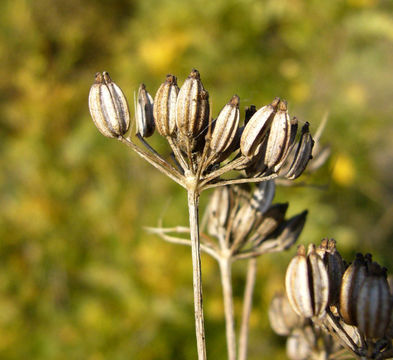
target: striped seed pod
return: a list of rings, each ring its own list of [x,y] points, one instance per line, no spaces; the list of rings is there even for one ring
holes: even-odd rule
[[[287,172],[283,174],[287,179],[294,180],[302,174],[311,158],[312,150],[314,144],[314,140],[313,140],[309,131],[309,124],[310,123],[306,122],[302,129],[301,137],[295,154],[294,159]]]
[[[194,138],[207,128],[209,117],[209,96],[207,91],[205,90],[201,81],[199,72],[194,68],[180,89],[177,100],[176,124],[181,134],[189,138]]]
[[[384,337],[386,331],[390,321],[391,311],[391,296],[389,290],[389,286],[386,277],[386,269],[381,268],[377,263],[373,262],[369,267],[368,275],[361,286],[357,297],[357,301],[354,305],[356,306],[356,315],[358,330],[367,338],[378,339]]]
[[[313,351],[314,345],[317,341],[316,335],[311,327],[309,326],[303,328],[299,328],[295,329],[287,340],[286,346],[286,350],[288,358],[292,360],[305,360],[309,359],[316,358],[316,356],[313,357]]]
[[[111,138],[115,138],[124,135],[128,130],[130,123],[130,116],[127,101],[121,89],[112,81],[107,72],[96,73],[95,78],[95,82],[90,89],[89,98],[89,109],[94,123],[100,132],[105,136]]]
[[[308,211],[306,210],[299,214],[294,216],[279,225],[281,226],[266,240],[261,242],[258,249],[266,253],[277,252],[285,250],[291,247],[297,240],[300,234],[303,229],[306,219]]]
[[[329,280],[329,296],[328,305],[337,305],[339,301],[342,278],[345,271],[345,266],[342,258],[336,248],[336,243],[334,239],[323,239],[320,246],[317,248],[317,252],[323,260],[328,272]]]
[[[269,319],[270,324],[273,330],[279,335],[286,336],[290,334],[293,329],[302,325],[303,319],[297,314],[293,310],[285,294],[277,293],[273,298],[270,304],[268,313]]]
[[[297,255],[291,261],[287,269],[286,276],[286,289],[289,300],[293,308],[300,316],[309,317],[320,317],[325,313],[325,309],[327,305],[329,292],[329,283],[327,271],[322,260],[315,250],[315,245],[311,244],[306,257],[304,245],[299,245]]]
[[[148,93],[144,84],[141,84],[138,90],[136,109],[136,134],[140,134],[143,138],[153,135],[155,128],[153,113],[153,99],[149,93]]]
[[[266,211],[265,211],[263,215],[257,224],[255,224],[256,228],[254,233],[250,240],[251,243],[259,244],[262,242],[277,229],[284,220],[286,212],[288,208],[288,203],[283,204],[276,204],[272,206]]]
[[[208,206],[207,232],[212,236],[218,237],[225,233],[225,229],[230,213],[233,203],[233,196],[231,188],[228,186],[223,186],[216,189],[213,193],[210,199]]]
[[[248,157],[252,157],[255,153],[258,147],[269,130],[273,116],[274,116],[277,106],[280,100],[279,98],[275,98],[271,104],[263,107],[256,112],[250,119],[247,123],[244,129],[241,139],[240,144],[240,148],[243,155]]]
[[[172,75],[167,75],[166,80],[159,88],[155,96],[154,102],[154,106],[153,111],[156,124],[157,130],[162,136],[173,136],[176,130],[176,106],[179,89],[177,85],[177,80],[176,76]]]
[[[287,105],[286,101],[280,101],[278,105],[278,109],[273,118],[270,129],[267,141],[264,161],[267,167],[272,168],[276,165],[283,159],[286,154],[289,147],[291,136],[291,121],[287,109]]]
[[[246,203],[242,205],[236,214],[232,224],[231,230],[232,240],[231,238],[232,247],[236,250],[240,248],[247,240],[247,238],[251,231],[253,227],[256,217],[256,212],[255,208],[251,206],[250,202],[246,202]]]
[[[236,134],[237,133],[240,115],[239,108],[239,97],[235,94],[228,103],[224,107],[219,114],[215,122],[214,128],[211,136],[210,147],[211,151],[215,154],[219,154],[226,151],[230,146]]]
[[[289,159],[292,150],[295,143],[298,127],[298,121],[296,117],[293,117],[290,121],[290,128],[289,141],[283,154],[279,162],[274,166],[273,170],[274,172],[278,172],[281,168]],[[293,157],[291,162],[292,164],[293,159]]]
[[[264,181],[259,183],[255,190],[253,191],[251,199],[251,204],[262,214],[271,206],[273,199],[275,195],[275,183],[273,179],[268,181]]]
[[[361,287],[366,278],[367,274],[367,259],[361,254],[357,254],[355,259],[353,263],[347,268],[343,276],[342,281],[340,293],[340,304],[339,308],[340,314],[346,324],[357,326],[356,309],[356,304],[358,299],[358,295]]]

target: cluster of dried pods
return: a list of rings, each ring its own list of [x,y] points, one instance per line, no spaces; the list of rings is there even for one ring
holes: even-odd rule
[[[344,262],[336,248],[336,244],[334,240],[323,239],[320,246],[310,245],[306,254],[305,247],[300,245],[296,256],[291,261],[286,272],[286,290],[291,309],[286,305],[277,306],[278,301],[282,304],[286,301],[282,296],[273,300],[270,319],[274,330],[281,335],[290,335],[292,345],[288,345],[288,353],[291,359],[314,359],[316,351],[322,352],[336,359],[338,346],[331,346],[331,340],[327,341],[326,345],[318,348],[316,339],[320,338],[322,330],[328,333],[341,345],[352,353],[358,359],[385,359],[393,357],[392,337],[393,339],[392,296],[392,291],[389,286],[386,269],[372,260],[371,254],[357,254],[355,259],[349,266]],[[295,343],[304,350],[301,357],[292,349]],[[310,331],[313,335],[313,341],[310,341]],[[291,334],[293,329],[297,329],[295,335]],[[290,315],[292,308],[294,313]]]
[[[210,111],[209,96],[202,83],[199,72],[194,68],[179,89],[175,75],[167,75],[165,82],[159,88],[154,99],[148,92],[145,85],[140,85],[135,102],[136,137],[144,148],[137,146],[129,129],[131,121],[127,100],[121,89],[112,81],[107,72],[97,73],[89,95],[89,109],[95,125],[104,136],[117,139],[129,147],[155,167],[187,190],[190,226],[187,230],[178,228],[174,232],[188,232],[190,240],[174,238],[167,234],[168,229],[160,229],[159,234],[168,241],[192,245],[194,305],[198,360],[206,360],[206,353],[202,298],[200,249],[204,250],[217,259],[225,279],[230,278],[230,264],[235,259],[254,258],[263,253],[277,251],[287,248],[295,242],[304,225],[306,211],[285,221],[286,204],[270,205],[274,195],[274,183],[267,181],[280,177],[286,181],[295,179],[302,174],[312,156],[314,142],[309,131],[309,124],[305,123],[298,136],[298,119],[289,117],[286,101],[276,98],[270,104],[257,109],[253,104],[245,110],[244,125],[240,124],[239,96],[234,95],[214,119]],[[226,185],[242,184],[254,182],[268,182],[251,193],[240,187],[223,187],[214,193],[208,208],[207,233],[203,233],[201,244],[198,217],[199,195],[205,189]],[[169,158],[158,153],[145,139],[153,135],[156,129],[159,134],[166,139],[171,149]],[[235,359],[234,339],[228,331],[234,324],[227,326],[229,359]],[[326,153],[321,152],[319,164],[323,163]],[[246,359],[244,349],[239,359]],[[226,317],[229,323],[233,318],[233,314]],[[235,177],[233,170],[239,171]]]
[[[189,179],[197,177],[199,190],[207,187],[222,175],[232,170],[244,170],[248,183],[251,177],[256,181],[279,176],[289,179],[294,179],[301,175],[311,157],[314,142],[309,132],[308,122],[302,127],[301,134],[297,141],[298,123],[296,118],[289,118],[286,101],[275,98],[270,105],[264,106],[257,110],[253,105],[246,109],[244,125],[240,127],[239,97],[235,94],[219,113],[216,119],[212,119],[210,112],[209,95],[202,84],[199,72],[194,68],[180,89],[177,84],[177,78],[173,75],[167,75],[166,80],[159,88],[154,99],[148,92],[144,84],[140,85],[135,103],[136,135],[150,152],[147,160],[153,160],[159,168],[168,174],[187,189]],[[107,72],[96,74],[95,82],[90,91],[89,100],[90,113],[96,126],[103,135],[121,140],[136,149],[130,137],[124,138],[130,126],[130,115],[126,98],[120,88],[112,81]],[[155,128],[161,136],[166,138],[173,152],[173,164],[169,163],[154,151],[144,139],[153,135]],[[224,167],[219,165],[229,159]]]

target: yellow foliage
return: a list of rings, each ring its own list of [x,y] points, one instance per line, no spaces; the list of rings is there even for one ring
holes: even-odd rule
[[[349,156],[343,154],[339,154],[337,158],[333,168],[332,177],[334,181],[341,185],[346,186],[351,185],[354,181],[356,173],[355,167],[352,160]]]

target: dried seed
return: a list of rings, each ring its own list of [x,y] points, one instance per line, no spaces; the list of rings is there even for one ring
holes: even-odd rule
[[[291,126],[291,122],[287,110],[287,105],[285,101],[281,101],[278,105],[278,109],[273,118],[269,133],[267,142],[264,162],[268,168],[272,168],[280,162],[286,154],[289,144],[291,136],[290,132]]]
[[[219,237],[225,233],[225,228],[233,203],[233,195],[230,186],[224,186],[216,189],[213,193],[210,199],[208,206],[208,216],[207,229],[208,233],[212,236]]]
[[[190,138],[197,137],[201,132],[207,128],[209,116],[209,97],[208,92],[204,89],[201,81],[199,72],[197,70],[193,69],[188,77],[180,89],[177,100],[176,124],[182,135]]]
[[[284,294],[276,294],[273,298],[270,304],[268,313],[270,325],[275,332],[280,335],[285,336],[289,335],[292,330],[293,329],[302,325],[303,319],[294,312],[287,298]]]
[[[130,123],[130,116],[127,101],[121,89],[112,81],[107,72],[103,72],[102,74],[97,73],[95,77],[95,82],[90,89],[89,98],[89,108],[93,121],[100,132],[106,137],[113,138],[124,135],[128,130]]]
[[[262,214],[271,206],[275,193],[275,183],[273,179],[268,181],[264,181],[259,183],[255,190],[253,191],[251,199],[251,205],[253,206]]]
[[[233,222],[231,230],[232,238],[232,245],[233,249],[237,250],[246,242],[247,238],[251,231],[253,227],[256,216],[256,212],[249,202],[247,202],[241,206],[236,215]]]
[[[240,148],[243,155],[249,157],[253,156],[258,146],[262,141],[269,129],[271,124],[272,118],[276,110],[276,108],[280,100],[279,98],[275,98],[271,104],[263,107],[256,112],[250,119],[246,125],[243,132],[240,143]]]
[[[348,324],[357,326],[356,311],[356,305],[359,291],[367,275],[367,269],[366,260],[362,254],[357,254],[354,262],[348,267],[343,276],[342,281],[340,293],[340,314],[344,321]]]
[[[144,84],[141,84],[138,90],[136,109],[136,133],[141,135],[143,137],[147,137],[151,136],[154,132],[155,126],[153,114],[153,100],[150,94],[148,93]]]
[[[226,151],[230,147],[238,129],[239,120],[240,116],[239,107],[239,97],[236,95],[234,95],[227,105],[225,105],[216,119],[214,129],[212,133],[210,144],[210,148],[213,153],[218,154]]]
[[[307,122],[302,129],[302,134],[295,154],[294,159],[287,172],[283,174],[287,179],[294,180],[302,174],[306,167],[308,162],[311,158],[312,150],[314,142],[309,132],[309,123]]]
[[[309,317],[320,316],[324,314],[328,299],[329,283],[327,272],[322,260],[316,252],[314,245],[310,245],[307,257],[306,256],[304,246],[299,246],[297,255],[291,261],[288,267],[286,275],[286,289],[289,300],[293,308],[300,316]]]
[[[368,338],[378,339],[384,336],[390,321],[391,311],[391,297],[388,284],[386,278],[386,273],[376,262],[369,265],[369,271],[368,275],[362,284],[358,292],[357,301],[354,305],[356,306],[356,318],[359,331]]]
[[[176,106],[179,89],[177,85],[177,78],[173,75],[167,75],[166,80],[159,88],[155,96],[154,103],[154,116],[158,132],[163,136],[173,136],[176,130]]]
[[[287,341],[286,348],[287,356],[292,360],[304,360],[314,358],[312,357],[313,349],[313,344],[315,344],[317,340],[315,334],[310,326],[308,326],[302,329],[300,328],[295,329],[290,336]]]

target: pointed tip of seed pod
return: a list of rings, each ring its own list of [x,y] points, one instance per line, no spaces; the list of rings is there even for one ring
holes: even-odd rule
[[[321,241],[320,248],[327,249],[328,245],[328,243],[329,239],[327,238],[323,238]]]
[[[99,84],[103,83],[103,77],[101,73],[99,72],[98,71],[95,75],[95,84]]]
[[[385,276],[386,269],[381,267],[377,262],[373,262],[369,264],[368,269],[368,275],[373,276]]]
[[[240,100],[240,99],[238,95],[234,95],[231,99],[228,104],[235,106],[237,106],[238,108]]]
[[[328,242],[328,249],[333,251],[334,250],[335,252],[336,248],[336,240],[334,239],[329,239]]]
[[[141,83],[139,87],[139,90],[146,90],[146,87],[144,83]]]
[[[279,111],[283,111],[283,112],[287,111],[287,101],[283,100],[281,100],[278,105],[278,109]]]
[[[298,123],[298,119],[295,117],[293,117],[290,122],[291,125],[297,125]]]
[[[166,77],[166,83],[177,85],[177,77],[175,75],[169,74]]]
[[[306,122],[303,126],[301,132],[302,130],[302,134],[307,133],[309,133],[309,126],[310,126],[309,122]]]
[[[306,254],[306,250],[304,245],[302,244],[298,246],[297,249],[297,255],[301,256],[305,256]]]
[[[280,98],[279,97],[275,97],[272,102],[271,105],[271,107],[272,105],[275,109],[280,102]]]
[[[315,244],[310,244],[308,245],[308,249],[307,253],[308,255],[312,253],[315,253],[316,252],[316,248]]]
[[[191,71],[190,76],[189,74],[189,78],[200,79],[200,74],[198,70],[194,68]]]
[[[112,82],[112,79],[110,77],[108,72],[104,71],[103,74],[103,78],[105,82],[106,84],[107,82],[107,84]]]

